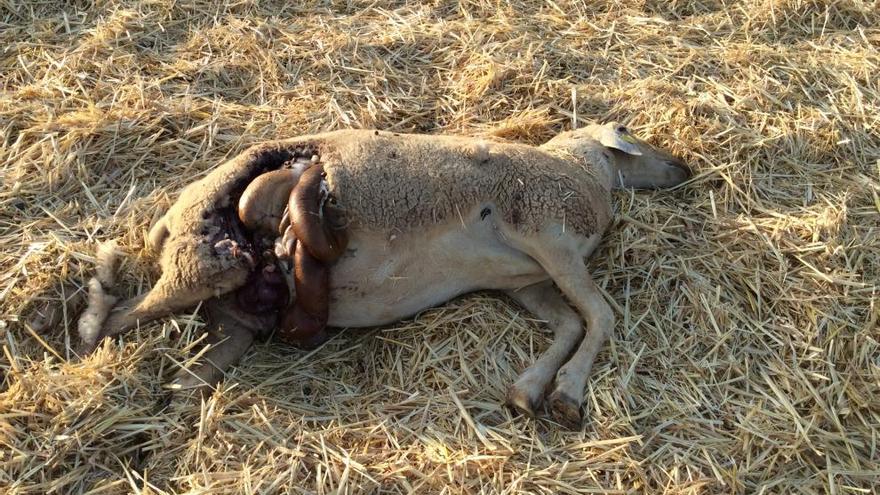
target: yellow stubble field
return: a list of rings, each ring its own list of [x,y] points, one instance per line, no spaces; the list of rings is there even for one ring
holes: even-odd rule
[[[0,392],[0,491],[13,494],[76,493],[872,493],[880,476],[880,356],[877,295],[880,224],[880,7],[877,2],[776,0],[589,2],[395,2],[23,1],[0,1]],[[342,331],[318,351],[307,352],[273,342],[259,343],[205,402],[170,399],[164,383],[188,359],[204,325],[197,309],[151,323],[105,345],[86,360],[75,360],[76,304],[93,270],[96,243],[116,238],[125,255],[114,292],[125,297],[147,289],[158,275],[144,244],[145,232],[184,186],[255,142],[338,128],[373,128],[409,132],[479,135],[537,144],[578,123],[614,119],[626,122],[639,135],[688,159],[697,176],[675,191],[614,193],[618,218],[589,265],[617,315],[617,326],[592,371],[582,429],[570,432],[547,417],[523,418],[502,406],[507,385],[550,344],[548,327],[509,301],[490,293],[476,293],[387,328]],[[35,329],[28,315],[46,301],[71,302],[59,326]]]

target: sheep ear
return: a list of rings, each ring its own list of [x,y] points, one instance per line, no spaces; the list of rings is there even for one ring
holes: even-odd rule
[[[607,148],[612,148],[634,156],[640,156],[642,153],[637,145],[636,139],[624,127],[620,126],[611,127],[603,125],[599,138],[600,143]]]

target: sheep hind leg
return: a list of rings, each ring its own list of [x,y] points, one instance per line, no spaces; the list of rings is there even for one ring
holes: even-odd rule
[[[212,289],[204,287],[169,291],[160,279],[159,283],[144,295],[134,297],[117,305],[109,316],[102,330],[101,337],[111,337],[133,328],[139,324],[143,324],[174,312],[185,310],[214,295]]]
[[[187,309],[215,295],[214,289],[207,285],[192,287],[177,287],[163,274],[152,289],[148,292],[121,302],[115,305],[101,326],[100,331],[94,333],[90,336],[83,335],[84,345],[80,353],[89,354],[105,338],[117,335],[135,327],[169,314]]]
[[[202,355],[199,363],[192,367],[180,369],[172,383],[172,388],[180,391],[197,390],[203,393],[214,387],[225,375],[225,371],[239,360],[252,345],[255,334],[273,325],[273,317],[252,315],[238,310],[233,295],[209,300],[205,306],[208,323],[207,338],[208,350]]]
[[[530,416],[535,416],[535,412],[541,405],[546,390],[559,369],[573,352],[583,337],[583,331],[580,317],[566,302],[550,281],[536,284],[519,290],[506,291],[507,295],[541,320],[545,320],[554,333],[554,340],[548,349],[536,360],[534,364],[524,371],[510,388],[507,397],[508,405]]]

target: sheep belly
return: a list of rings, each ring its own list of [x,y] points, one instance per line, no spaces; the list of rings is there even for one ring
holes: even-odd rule
[[[438,226],[425,232],[395,236],[362,232],[352,232],[348,251],[332,268],[329,326],[338,327],[362,327],[386,324],[411,316],[423,310],[439,305],[460,294],[485,289],[515,289],[548,279],[546,273],[533,259],[505,244],[497,232],[492,219],[479,219],[479,212],[474,219],[465,223],[461,221]]]

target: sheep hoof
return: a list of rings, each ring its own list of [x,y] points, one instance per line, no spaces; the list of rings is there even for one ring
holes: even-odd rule
[[[523,414],[533,418],[536,417],[536,412],[541,405],[542,399],[539,395],[530,394],[522,388],[514,384],[508,391],[506,401],[507,405]]]
[[[549,408],[554,419],[561,424],[571,429],[579,429],[582,422],[580,402],[557,389],[549,396]]]

